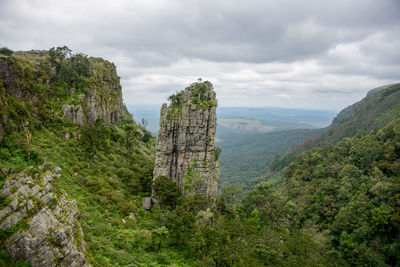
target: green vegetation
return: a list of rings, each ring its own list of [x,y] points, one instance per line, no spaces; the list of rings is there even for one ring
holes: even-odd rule
[[[315,232],[326,257],[336,261],[342,261],[354,266],[371,266],[396,265],[400,260],[399,254],[400,244],[400,207],[399,203],[400,181],[398,176],[400,163],[399,159],[400,153],[400,119],[396,119],[380,130],[371,132],[365,136],[357,136],[350,138],[346,138],[336,144],[322,148],[317,148],[301,153],[289,166],[283,170],[284,182],[276,185],[267,195],[258,189],[249,194],[249,198],[259,190],[263,197],[279,197],[280,200],[259,201],[260,205],[254,205],[260,210],[267,207],[264,218],[293,218],[290,222],[300,229]],[[265,203],[274,203],[273,207]],[[287,205],[290,209],[285,211]]]
[[[325,132],[319,136],[307,139],[302,143],[293,148],[292,152],[297,154],[316,145],[319,146],[334,144],[344,138],[353,136],[359,134],[363,135],[368,133],[369,131],[382,128],[389,122],[397,118],[400,113],[400,83],[380,87],[370,91],[365,98],[341,111],[333,121],[331,125],[327,128]]]
[[[30,267],[31,265],[25,262],[20,261],[16,261],[12,260],[12,259],[7,253],[2,250],[0,250],[0,266],[5,267]]]
[[[231,134],[216,144],[222,149],[219,162],[221,167],[220,188],[230,184],[236,184],[244,186],[247,191],[259,182],[268,178],[269,163],[273,160],[275,155],[282,155],[289,149],[292,144],[300,142],[309,136],[317,134],[319,130],[311,130],[300,129],[296,130],[259,134],[237,135]]]
[[[180,194],[179,195],[179,190],[175,182],[172,181],[172,180],[165,176],[161,176],[156,179],[155,180],[153,184],[153,188],[155,192],[155,197],[161,201],[166,205],[173,207],[174,207]]]
[[[190,102],[185,104],[192,105],[196,105],[197,108],[205,109],[211,106],[216,106],[216,102],[215,104],[213,98],[210,94],[213,90],[213,86],[211,82],[207,81],[203,81],[199,78],[198,82],[193,83],[187,87],[184,90],[172,95],[167,99],[171,102],[171,107],[175,108],[180,107],[184,104],[184,98],[186,93],[190,98]]]
[[[21,92],[12,92],[13,84],[4,85],[0,79],[1,91],[0,97],[2,117],[6,116],[4,135],[0,143],[0,165],[9,177],[31,165],[36,167],[44,163],[62,167],[62,175],[55,186],[64,189],[72,199],[76,199],[81,213],[80,221],[85,234],[84,238],[86,242],[89,260],[94,266],[124,265],[140,262],[153,262],[141,249],[137,239],[132,238],[148,229],[145,221],[143,225],[128,217],[130,213],[135,212],[137,221],[149,216],[139,209],[142,197],[150,194],[154,156],[155,142],[150,133],[134,122],[128,112],[120,123],[112,125],[105,125],[99,121],[94,124],[81,127],[73,124],[64,117],[61,110],[63,104],[68,103],[82,93],[90,93],[92,89],[101,94],[100,101],[105,101],[111,105],[120,92],[114,88],[121,88],[113,64],[100,59],[90,58],[85,59],[78,55],[74,55],[66,48],[55,48],[53,58],[49,55],[41,57],[24,54],[13,54],[6,61],[16,72],[17,77],[21,77]],[[89,64],[90,74],[70,66],[77,57]],[[1,186],[6,177],[1,174]],[[8,199],[1,199],[2,205],[7,203]],[[50,70],[54,65],[56,72]],[[8,264],[8,260],[3,261]]]
[[[0,49],[0,55],[2,55],[9,56],[13,54],[13,51],[7,48],[8,47],[3,47],[1,48]]]
[[[61,166],[62,172],[54,186],[67,192],[70,198],[76,200],[81,213],[80,221],[85,235],[76,237],[76,243],[85,241],[88,259],[93,266],[312,266],[395,266],[399,264],[400,238],[400,124],[396,85],[373,91],[366,99],[376,99],[351,113],[363,130],[354,132],[347,123],[335,122],[348,137],[343,139],[336,135],[323,134],[319,144],[331,144],[313,148],[297,155],[287,154],[280,158],[273,155],[283,153],[292,144],[315,132],[308,130],[300,130],[248,136],[242,135],[231,141],[226,140],[218,145],[222,148],[221,161],[227,160],[232,179],[229,183],[241,183],[246,178],[260,177],[247,184],[247,191],[259,180],[264,180],[246,194],[236,185],[225,186],[216,200],[209,199],[197,190],[201,182],[200,174],[190,167],[181,193],[174,182],[165,177],[158,177],[154,182],[155,197],[164,200],[149,211],[140,208],[142,198],[150,196],[151,190],[155,148],[155,139],[127,113],[119,123],[107,125],[100,121],[81,127],[73,124],[62,115],[61,106],[66,103],[79,103],[79,94],[91,94],[95,89],[102,104],[112,105],[120,93],[119,79],[112,63],[82,55],[75,55],[66,47],[53,49],[43,57],[14,53],[5,58],[20,78],[17,85],[1,80],[0,109],[4,129],[0,144],[0,185],[16,173],[30,166],[33,175],[40,165]],[[191,103],[203,108],[215,104],[209,101],[207,90],[213,87],[211,83],[199,81],[185,89],[191,92]],[[5,252],[0,251],[0,265],[7,266],[22,264],[13,262]],[[1,241],[17,230],[26,227],[24,221],[13,228],[0,233]],[[170,100],[173,107],[179,108],[183,100],[179,93]],[[362,126],[366,117],[374,125],[372,129]],[[0,205],[4,207],[10,200],[0,197]],[[240,152],[246,153],[238,158],[233,156]]]

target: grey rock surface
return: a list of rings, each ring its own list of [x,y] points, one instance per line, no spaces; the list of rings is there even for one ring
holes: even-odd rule
[[[150,210],[151,206],[151,197],[144,197],[142,200],[142,205],[143,209],[148,210]]]
[[[210,85],[200,96],[192,85],[177,94],[181,97],[181,103],[176,104],[172,103],[168,106],[163,103],[160,114],[160,128],[159,132],[156,152],[155,165],[153,176],[155,180],[160,176],[165,176],[175,181],[180,189],[184,190],[185,182],[188,177],[189,172],[193,175],[197,175],[202,178],[196,192],[204,194],[208,197],[215,197],[217,193],[217,188],[219,176],[219,165],[216,159],[216,153],[214,144],[215,140],[216,126],[216,110],[217,104],[216,95],[212,88],[211,82]],[[209,84],[201,83],[194,83],[200,86]]]
[[[41,172],[36,178],[32,178],[34,172],[31,167],[14,177],[8,178],[0,192],[1,195],[7,195],[10,200],[8,205],[0,210],[0,230],[13,229],[13,233],[5,237],[1,242],[1,248],[5,249],[11,256],[15,260],[22,260],[30,263],[33,267],[40,266],[89,266],[89,265],[84,255],[85,251],[85,245],[83,239],[83,233],[78,220],[79,212],[75,201],[69,201],[65,193],[59,192],[55,190],[52,184],[58,176],[61,169],[57,168],[51,171],[49,170]]]
[[[86,119],[85,115],[83,111],[83,107],[80,105],[63,105],[62,108],[62,110],[64,114],[70,121],[79,125],[80,126],[84,126],[86,123]]]
[[[98,82],[97,88],[91,88],[86,94],[80,94],[79,97],[83,103],[75,105],[63,105],[62,110],[65,116],[72,122],[82,126],[88,124],[93,124],[97,119],[101,119],[106,125],[116,123],[121,121],[125,112],[125,108],[122,97],[122,89],[119,83],[119,78],[117,74],[115,65],[105,62],[104,67],[106,71],[102,73],[102,76],[94,70],[92,70],[91,76],[95,77]]]

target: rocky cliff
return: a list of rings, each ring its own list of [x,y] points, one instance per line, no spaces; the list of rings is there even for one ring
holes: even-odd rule
[[[82,229],[77,219],[79,214],[76,202],[68,200],[66,194],[56,189],[53,184],[60,175],[60,167],[45,171],[42,166],[37,169],[31,167],[12,178],[8,178],[1,189],[0,196],[3,200],[0,212],[0,219],[1,247],[5,249],[14,260],[20,260],[28,262],[34,266],[89,266],[84,256],[85,248]]]
[[[0,55],[0,142],[5,133],[17,130],[35,129],[50,124],[58,124],[65,119],[80,126],[93,123],[100,118],[106,125],[122,121],[127,112],[122,99],[122,91],[114,64],[102,59],[90,57],[80,54],[72,54],[68,48],[61,49],[57,52],[41,51],[16,52],[10,55]]]
[[[116,123],[121,121],[125,112],[125,108],[123,104],[121,86],[116,71],[115,65],[107,61],[99,59],[90,59],[90,62],[97,63],[91,65],[90,72],[90,76],[92,80],[87,91],[84,93],[78,94],[77,96],[81,103],[77,104],[64,104],[62,109],[65,116],[74,123],[82,126],[88,123],[93,124],[97,119],[101,119],[106,124]]]
[[[216,95],[210,82],[206,81],[194,83],[182,91],[170,97],[171,105],[163,104],[160,116],[160,128],[158,138],[154,172],[153,176],[155,180],[160,176],[165,176],[171,179],[177,183],[178,187],[182,190],[197,177],[200,181],[196,191],[210,197],[216,196],[219,174],[218,153],[215,148],[214,143],[216,128],[216,110],[217,104]]]

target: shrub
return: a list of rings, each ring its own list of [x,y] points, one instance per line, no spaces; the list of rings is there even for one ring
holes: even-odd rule
[[[155,190],[155,194],[157,198],[162,199],[162,202],[166,205],[173,207],[176,205],[177,200],[179,196],[179,191],[177,186],[175,182],[165,176],[160,176],[154,181],[153,188]]]

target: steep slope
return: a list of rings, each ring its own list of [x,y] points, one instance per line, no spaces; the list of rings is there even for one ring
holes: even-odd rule
[[[43,164],[52,164],[61,167],[60,177],[52,182],[54,188],[60,188],[67,193],[66,198],[76,201],[80,216],[78,220],[82,227],[87,250],[84,254],[88,263],[97,266],[126,265],[146,261],[140,257],[148,257],[139,248],[131,254],[132,247],[127,246],[121,247],[121,240],[132,240],[132,236],[141,231],[141,227],[136,228],[136,218],[141,218],[140,214],[133,215],[138,211],[137,205],[141,202],[141,194],[150,195],[154,160],[155,140],[149,132],[134,122],[122,103],[121,87],[113,64],[105,60],[72,53],[66,46],[44,51],[16,52],[7,56],[0,56],[0,166],[6,176],[0,174],[0,188],[17,179],[19,173],[30,166],[36,169]],[[1,250],[12,252],[6,240],[2,238]],[[58,266],[64,260],[56,260]],[[4,203],[8,204],[8,199],[2,199]]]
[[[282,189],[287,195],[287,199],[293,202],[297,213],[299,226],[306,227],[314,226],[324,236],[325,240],[338,256],[351,265],[366,265],[375,266],[387,264],[393,266],[400,262],[398,251],[400,250],[400,203],[399,199],[400,187],[399,173],[400,159],[400,113],[398,119],[391,122],[383,128],[377,131],[361,137],[345,138],[337,144],[303,152],[297,159],[284,170],[284,185]]]
[[[244,204],[249,210],[257,209],[265,223],[276,225],[288,224],[287,218],[291,218],[290,226],[310,234],[325,256],[333,265],[366,266],[397,266],[400,261],[399,253],[400,247],[400,182],[399,178],[400,154],[400,84],[394,84],[374,89],[361,101],[343,110],[337,117],[327,131],[309,143],[312,149],[307,150],[305,145],[299,147],[298,154],[290,164],[279,173],[278,169],[288,164],[276,162],[276,179],[269,183],[262,183],[246,197]]]
[[[400,112],[400,83],[387,85],[369,91],[365,98],[341,111],[334,119],[332,123],[327,130],[323,137],[322,143],[326,144],[330,143],[334,143],[345,137],[350,137],[359,134],[365,134],[374,129],[379,129],[385,126],[389,122],[396,118]]]
[[[333,144],[345,137],[351,137],[357,134],[363,135],[374,129],[379,129],[383,127],[392,120],[396,119],[400,111],[400,83],[396,83],[376,88],[368,92],[365,98],[354,104],[342,110],[333,120],[330,126],[326,128],[322,134],[308,138],[303,143],[294,145],[291,149],[291,152],[297,154],[312,147]]]

